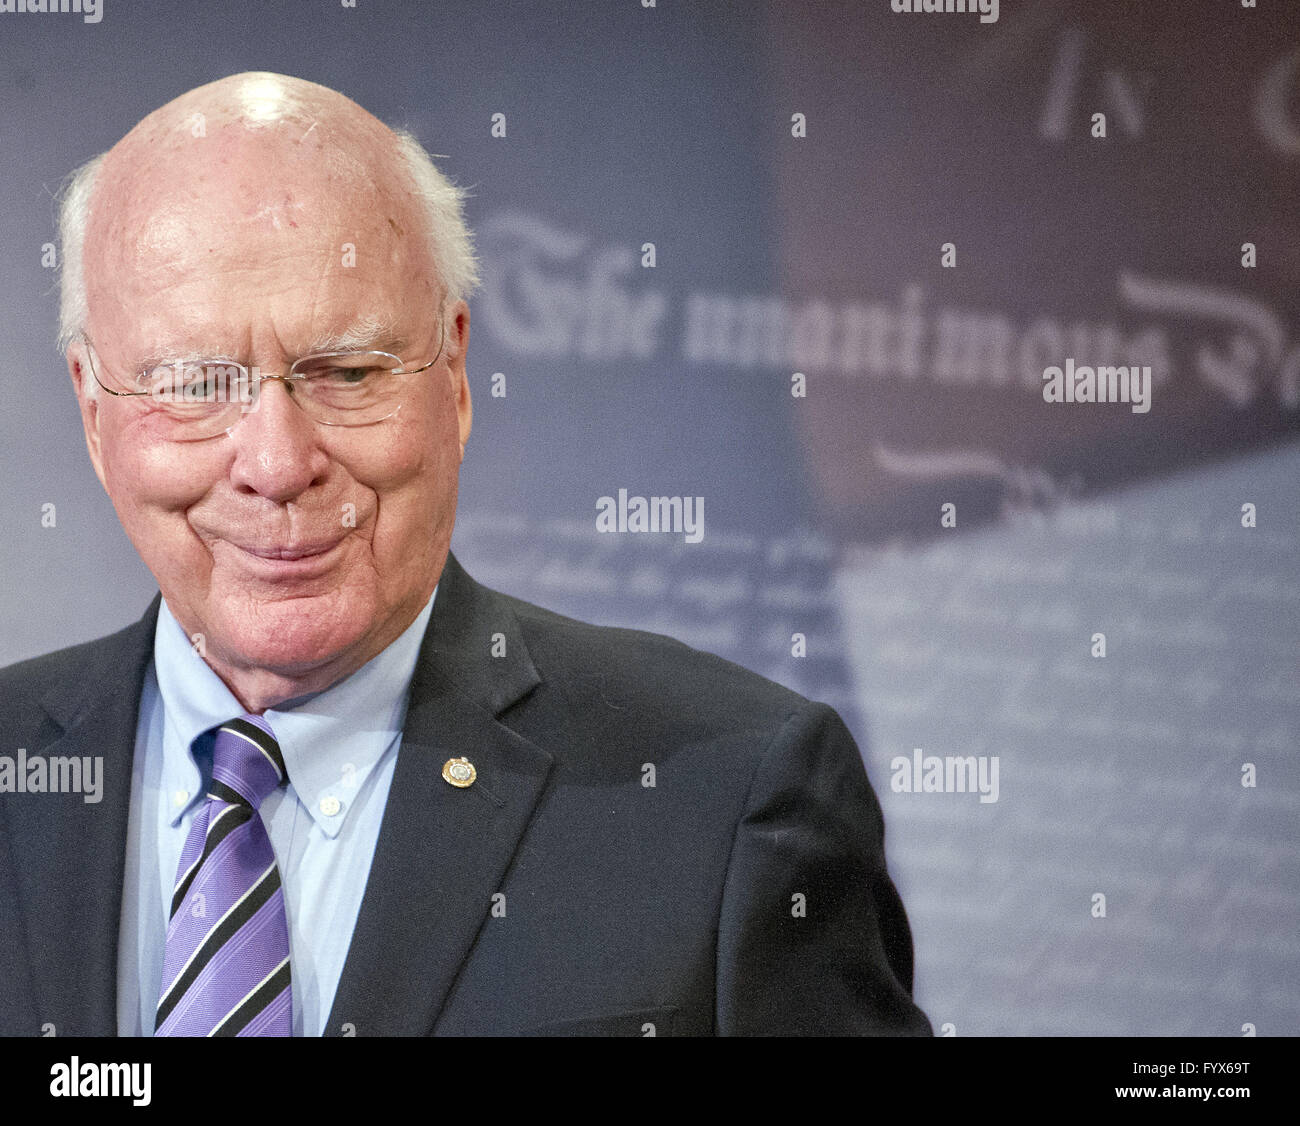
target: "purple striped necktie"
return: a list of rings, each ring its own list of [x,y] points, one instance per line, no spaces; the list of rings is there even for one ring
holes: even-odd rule
[[[265,797],[285,780],[287,774],[280,749],[268,722],[251,713],[222,725],[216,732],[208,800],[194,819],[179,864],[166,941],[155,1036],[291,1036],[292,1020],[288,933],[281,882],[270,840],[257,810]]]

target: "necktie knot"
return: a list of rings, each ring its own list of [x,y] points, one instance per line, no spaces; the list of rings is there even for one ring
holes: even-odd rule
[[[260,716],[249,714],[224,723],[217,731],[214,744],[211,797],[234,804],[245,804],[256,810],[267,795],[279,786],[287,777],[283,756],[270,725]]]

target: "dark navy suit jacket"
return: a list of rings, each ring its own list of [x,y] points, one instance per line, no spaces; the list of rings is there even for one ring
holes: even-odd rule
[[[327,1027],[327,1035],[578,1034],[930,1034],[929,1022],[911,1000],[912,948],[907,919],[885,867],[882,817],[854,741],[836,713],[739,667],[658,635],[586,625],[480,586],[449,555],[415,672],[396,770],[354,935]],[[51,1023],[58,1035],[115,1035],[117,951],[133,754],[142,681],[152,656],[158,598],[140,621],[113,635],[0,670],[0,754],[104,756],[104,799],[88,805],[81,794],[0,794],[0,1034],[36,1036]],[[456,789],[441,777],[447,758],[464,755],[477,767],[474,785]]]

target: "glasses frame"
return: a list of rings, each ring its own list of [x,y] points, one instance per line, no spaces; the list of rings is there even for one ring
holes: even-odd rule
[[[258,385],[267,382],[279,381],[285,384],[287,394],[306,412],[300,401],[293,399],[292,383],[307,379],[308,375],[292,370],[305,361],[360,354],[373,354],[386,356],[397,361],[399,367],[387,374],[394,375],[413,375],[433,367],[441,359],[445,340],[445,314],[439,316],[439,345],[434,357],[426,363],[408,368],[399,356],[381,349],[352,349],[312,353],[296,358],[287,373],[280,375],[261,375],[259,370]],[[91,374],[100,388],[115,397],[126,398],[153,395],[151,390],[131,391],[120,391],[107,386],[99,378],[94,360],[95,346],[89,335],[83,332],[80,338],[87,348]],[[308,415],[314,423],[327,426],[354,427],[372,425],[396,416],[403,404],[399,402],[387,415],[362,423],[327,422]],[[210,358],[195,362],[195,366],[206,367],[220,365],[238,368],[246,378],[249,374],[249,368],[238,361],[220,358]],[[201,438],[191,439],[195,441],[230,433],[236,423]]]

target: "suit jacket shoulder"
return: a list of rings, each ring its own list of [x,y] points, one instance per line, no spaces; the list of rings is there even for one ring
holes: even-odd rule
[[[55,737],[60,729],[50,721],[73,717],[106,694],[128,692],[131,681],[140,681],[151,657],[154,630],[161,599],[158,594],[140,619],[114,633],[17,662],[0,669],[0,724],[11,742],[20,733],[32,732],[35,745],[42,745],[39,736]]]
[[[702,734],[736,729],[736,725],[755,731],[773,727],[810,702],[805,697],[744,667],[661,634],[613,626],[599,626],[561,615],[513,597],[494,592],[519,620],[531,654],[540,671],[563,672],[566,695],[579,711],[591,714],[608,713],[616,722],[620,713],[634,713],[649,723],[677,728],[691,728]]]

